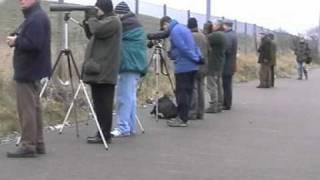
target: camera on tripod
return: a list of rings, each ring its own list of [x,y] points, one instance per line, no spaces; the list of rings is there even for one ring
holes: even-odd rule
[[[167,31],[159,31],[161,32],[153,33],[149,33],[147,36],[147,38],[149,41],[147,45],[150,49],[157,45],[161,44],[161,42],[165,39],[169,37],[169,32]]]

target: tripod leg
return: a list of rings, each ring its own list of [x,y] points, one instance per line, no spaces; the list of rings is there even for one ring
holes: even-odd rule
[[[74,104],[77,98],[81,88],[81,85],[79,85],[76,92],[74,96],[71,104],[64,119],[62,126],[59,132],[61,135],[62,133],[62,132],[66,123],[70,116],[72,110],[74,106]]]
[[[103,133],[99,122],[98,121],[97,116],[95,112],[92,104],[90,100],[89,96],[87,92],[84,84],[82,80],[80,80],[80,85],[78,86],[81,86],[85,95],[87,102],[88,103],[92,114],[93,114],[96,125],[98,129],[99,133],[101,137],[106,150],[108,150],[108,145],[106,141],[105,137]]]
[[[145,129],[144,129],[142,124],[138,116],[139,115],[136,115],[136,119],[141,130],[143,134],[145,133]]]
[[[160,54],[161,62],[162,63],[164,67],[166,72],[167,72],[167,76],[169,80],[173,93],[175,94],[175,90],[173,82],[171,77],[169,71],[168,65],[163,56],[161,52]]]
[[[74,82],[73,77],[71,63],[71,52],[70,50],[67,54],[67,58],[68,68],[71,85],[72,91],[73,96],[75,93]],[[77,137],[81,136],[79,134],[79,129],[78,118],[76,108],[74,108],[73,111],[75,120],[76,128],[76,135]],[[76,100],[74,103],[75,103],[75,106],[77,106]]]
[[[72,62],[74,69],[79,80],[81,79],[80,72],[75,61],[72,51],[70,51],[71,62]]]
[[[42,88],[40,93],[40,97],[41,99],[48,86],[49,82],[51,79],[56,70],[57,67],[61,60],[62,55],[66,52],[62,50],[61,50],[59,54],[52,70],[48,79]]]
[[[156,120],[158,123],[159,119],[159,102],[158,104],[159,98],[159,90],[160,86],[159,83],[160,82],[159,78],[160,74],[159,67],[160,56],[161,55],[157,54],[155,56],[156,60],[155,58],[156,63],[155,64],[156,80]]]

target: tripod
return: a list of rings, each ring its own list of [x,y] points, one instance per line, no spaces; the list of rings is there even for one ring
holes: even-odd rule
[[[74,106],[80,92],[80,90],[82,90],[85,96],[86,101],[89,106],[90,110],[93,115],[95,122],[102,139],[104,145],[106,149],[107,150],[108,150],[108,146],[107,144],[100,125],[98,121],[97,117],[85,86],[81,78],[79,69],[78,69],[72,52],[69,48],[69,20],[81,26],[82,27],[81,23],[80,23],[71,17],[69,12],[65,13],[64,20],[65,25],[64,26],[64,31],[65,49],[61,50],[58,56],[57,60],[54,65],[51,73],[48,80],[47,80],[42,89],[40,95],[41,98],[47,88],[52,76],[55,72],[58,66],[58,65],[61,61],[63,55],[66,56],[67,60],[69,76],[71,82],[73,95],[73,99],[71,104],[64,119],[62,126],[59,132],[61,134],[66,123],[70,116],[72,110]],[[76,92],[73,84],[72,65],[76,73],[76,75],[79,81],[79,84]],[[76,125],[77,137],[79,137],[79,128],[77,119],[77,115],[75,119],[76,121]],[[76,116],[76,111],[75,114]]]
[[[164,58],[162,53],[163,53],[164,50],[163,45],[161,42],[161,40],[157,40],[153,42],[154,46],[154,48],[150,61],[148,65],[148,69],[153,65],[154,70],[156,77],[156,99],[155,111],[156,121],[159,121],[159,106],[158,102],[160,97],[159,98],[160,93],[159,89],[160,85],[160,73],[168,78],[169,82],[170,82],[171,88],[174,94],[175,94],[175,90],[173,82],[170,76],[167,63]],[[142,85],[142,84],[145,79],[145,78],[141,80],[139,87],[140,90]]]

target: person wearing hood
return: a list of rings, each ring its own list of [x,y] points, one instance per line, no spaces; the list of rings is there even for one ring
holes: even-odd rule
[[[190,106],[192,98],[193,88],[195,76],[199,69],[199,65],[201,62],[201,54],[200,50],[197,46],[193,38],[192,33],[187,27],[181,24],[167,16],[165,16],[160,20],[160,24],[161,28],[169,33],[170,40],[171,44],[171,48],[169,54],[170,59],[174,61],[175,67],[176,92],[176,96],[178,108],[178,118],[171,120],[167,121],[168,127],[187,127],[188,125]]]
[[[137,103],[136,92],[138,84],[140,77],[145,75],[147,69],[146,50],[146,37],[144,29],[135,14],[131,12],[129,6],[124,2],[122,2],[117,5],[115,9],[115,13],[120,17],[122,24],[123,30],[122,41],[121,54],[120,75],[118,81],[116,101],[117,106],[116,110],[117,114],[117,127],[110,133],[115,137],[130,136],[136,134],[136,120],[137,122],[136,103]]]
[[[41,8],[39,0],[19,0],[25,20],[16,31],[16,32],[7,37],[7,42],[9,46],[14,48],[13,64],[14,70],[14,79],[16,83],[17,107],[18,114],[21,131],[21,139],[20,146],[17,151],[7,153],[8,158],[19,158],[34,157],[38,154],[44,154],[46,153],[43,135],[42,111],[39,97],[41,88],[40,81],[43,78],[50,76],[51,66],[51,52],[50,48],[51,40],[51,33],[50,22],[47,15],[43,9]]]
[[[191,105],[191,109],[189,113],[190,119],[203,119],[204,117],[205,100],[204,95],[204,90],[205,78],[207,74],[208,68],[208,42],[206,37],[205,34],[199,31],[197,19],[195,18],[190,18],[188,21],[188,27],[191,31],[196,44],[200,49],[204,60],[204,64],[199,66],[199,70],[195,77],[195,81],[194,83],[192,101]]]
[[[110,134],[112,126],[114,93],[120,66],[122,28],[120,18],[114,14],[112,0],[97,0],[95,6],[97,7],[91,9],[86,12],[86,18],[84,21],[84,29],[89,41],[85,55],[85,60],[82,69],[82,80],[91,86],[94,109],[103,133],[108,144],[111,144],[111,134]],[[101,135],[98,131],[96,135],[87,139],[89,144],[103,144]]]

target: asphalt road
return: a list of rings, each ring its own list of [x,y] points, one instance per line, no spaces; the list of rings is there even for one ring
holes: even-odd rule
[[[81,128],[81,138],[76,139],[74,129],[67,129],[62,136],[52,132],[46,135],[48,154],[35,159],[7,159],[5,155],[7,151],[14,149],[14,145],[0,145],[0,180],[117,180],[316,180],[320,179],[320,101],[320,70],[311,73],[310,81],[284,80],[278,80],[276,89],[259,90],[255,88],[257,82],[235,85],[235,104],[233,110],[216,115],[207,115],[203,121],[193,121],[188,128],[169,128],[164,121],[155,122],[148,114],[148,110],[141,110],[140,117],[146,129],[146,133],[129,138],[115,139],[109,151],[105,151],[102,145],[88,145],[85,140],[86,136],[94,133],[94,126]]]

